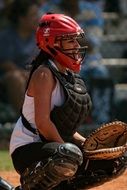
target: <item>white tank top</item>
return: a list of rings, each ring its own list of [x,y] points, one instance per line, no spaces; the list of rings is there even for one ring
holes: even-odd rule
[[[25,128],[22,123],[21,118],[22,117],[20,117],[17,122],[11,136],[10,145],[10,154],[12,154],[15,149],[23,145],[28,144],[33,142],[37,142],[41,141],[39,136],[34,134]],[[22,112],[25,117],[29,122],[33,128],[36,128],[35,120],[34,115],[34,98],[27,95],[27,93],[26,91],[23,107]],[[60,83],[56,77],[56,85],[52,93],[51,102],[51,109],[52,111],[55,106],[59,106],[63,104],[64,102],[64,98],[65,98],[62,86],[61,87]],[[51,61],[50,62],[54,65]],[[43,115],[42,116],[43,118]]]

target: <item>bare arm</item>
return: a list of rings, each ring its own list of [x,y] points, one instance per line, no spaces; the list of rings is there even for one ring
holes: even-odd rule
[[[37,127],[40,132],[46,139],[50,141],[63,143],[64,142],[53,123],[50,119],[51,105],[51,98],[53,89],[55,85],[55,80],[52,75],[51,71],[50,71],[46,68],[39,68],[33,75],[31,82],[32,83],[30,88],[31,88],[30,90],[32,93],[34,97],[35,115],[35,120]]]

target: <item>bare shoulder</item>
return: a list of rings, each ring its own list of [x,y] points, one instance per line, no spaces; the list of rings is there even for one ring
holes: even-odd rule
[[[42,65],[40,65],[35,71],[33,74],[33,77],[38,78],[42,78],[40,77],[44,78],[47,77],[45,78],[49,77],[47,78],[53,77],[52,73],[49,68]]]
[[[33,80],[53,80],[53,75],[49,68],[43,66],[39,66],[35,72],[33,74]]]
[[[48,68],[43,66],[39,66],[34,72],[32,75],[32,76],[28,89],[29,94],[33,96],[34,93],[33,92],[41,91],[42,88],[44,93],[44,90],[47,90],[45,91],[50,90],[48,91],[52,90],[51,91],[54,89],[56,82],[52,73]]]

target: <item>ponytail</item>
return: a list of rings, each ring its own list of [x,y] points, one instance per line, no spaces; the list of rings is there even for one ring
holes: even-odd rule
[[[32,61],[30,65],[31,67],[30,73],[28,79],[26,86],[26,90],[28,87],[28,85],[30,81],[32,75],[35,70],[41,65],[47,64],[45,63],[48,62],[49,59],[51,58],[49,54],[42,50],[41,49],[39,53],[33,61]]]

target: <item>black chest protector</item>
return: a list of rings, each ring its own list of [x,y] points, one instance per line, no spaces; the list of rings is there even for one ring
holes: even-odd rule
[[[59,133],[65,142],[69,142],[72,140],[72,136],[75,132],[78,127],[83,123],[88,115],[91,108],[91,100],[89,95],[87,92],[84,82],[79,75],[68,71],[65,75],[59,72],[49,63],[50,64],[46,64],[46,65],[60,82],[63,88],[65,95],[65,101],[63,105],[58,107],[59,106],[55,106],[50,115],[52,121],[55,125]],[[47,140],[41,135],[37,129],[32,128],[30,124],[24,116],[22,112],[21,111],[21,116],[22,122],[24,126],[25,127],[33,133],[40,136],[40,137],[43,142],[47,142]]]
[[[63,105],[58,107],[59,106],[55,106],[51,113],[51,119],[52,121],[55,125],[61,136],[64,140],[64,141],[68,141],[72,136],[76,130],[85,120],[88,115],[91,108],[91,100],[89,95],[87,92],[84,82],[78,74],[75,74],[68,71],[67,74],[63,74],[59,72],[50,64],[48,64],[48,67],[60,82],[63,87],[65,94],[65,101]]]

